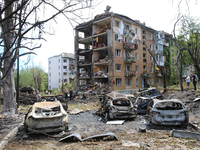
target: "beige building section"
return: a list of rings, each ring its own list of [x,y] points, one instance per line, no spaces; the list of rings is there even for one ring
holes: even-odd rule
[[[155,43],[154,38],[155,30],[146,26],[138,21],[134,20],[122,15],[109,12],[97,16],[92,20],[88,22],[78,25],[75,29],[76,33],[75,40],[75,50],[77,69],[77,91],[79,88],[80,84],[94,85],[96,83],[100,83],[109,85],[109,90],[116,90],[135,89],[147,87],[149,85],[157,87],[157,77],[155,69],[155,64],[154,60],[151,55],[148,51],[150,48],[151,53],[155,55],[154,48]],[[83,62],[79,60],[80,56],[84,58]],[[123,39],[120,39],[120,34]]]

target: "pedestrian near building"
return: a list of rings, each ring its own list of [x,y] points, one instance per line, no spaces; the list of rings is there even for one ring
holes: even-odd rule
[[[194,89],[196,92],[196,88],[197,82],[199,80],[197,75],[196,75],[194,71],[192,78],[193,80]]]
[[[41,102],[41,97],[40,93],[37,93],[36,98],[37,98],[37,102]]]
[[[190,76],[186,75],[186,79],[185,79],[189,90],[190,80]]]
[[[65,100],[68,100],[68,92],[66,90],[65,95]]]

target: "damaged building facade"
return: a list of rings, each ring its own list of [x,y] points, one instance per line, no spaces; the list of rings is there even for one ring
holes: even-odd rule
[[[160,62],[158,65],[164,65],[164,56],[162,55],[164,42],[161,38],[160,34],[155,30],[146,26],[145,27],[145,23],[141,23],[137,20],[133,20],[123,15],[118,14],[110,12],[105,13],[97,16],[92,20],[88,22],[76,26],[75,31],[75,58],[77,70],[77,74],[76,79],[77,82],[76,89],[79,90],[81,84],[94,85],[100,83],[109,87],[109,90],[114,90],[135,89],[147,87],[149,85],[156,87],[160,83],[163,81],[161,79],[155,71],[155,59]],[[157,56],[154,60],[148,50],[148,49],[150,50],[153,56]]]
[[[74,54],[66,53],[62,53],[62,54],[50,57],[49,59],[48,57],[48,85],[49,89],[61,89],[62,85],[62,83],[71,83],[75,78],[76,72],[75,67],[76,69],[75,63]]]

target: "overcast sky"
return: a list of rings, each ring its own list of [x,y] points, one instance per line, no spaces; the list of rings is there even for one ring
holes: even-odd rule
[[[147,26],[152,28],[156,30],[164,30],[165,32],[172,33],[173,27],[176,17],[178,13],[178,4],[179,3],[175,2],[180,0],[105,0],[94,9],[90,9],[90,13],[87,13],[87,17],[92,19],[95,15],[103,13],[107,5],[112,6],[110,11],[115,13],[122,14],[131,18],[135,20],[140,20],[141,23],[145,22]],[[57,55],[61,54],[63,52],[70,53],[74,53],[74,32],[72,27],[66,19],[59,17],[56,24],[54,25],[55,35],[51,36],[47,35],[43,35],[44,38],[46,38],[47,42],[42,42],[42,48],[35,50],[38,56],[31,56],[32,60],[33,60],[35,65],[41,64],[45,71],[48,71],[48,58]],[[183,0],[180,9],[181,13],[188,14],[190,11],[190,16],[200,17],[200,4],[195,4],[196,0],[189,0],[189,10],[186,6],[185,0]],[[22,58],[25,59],[27,58]]]

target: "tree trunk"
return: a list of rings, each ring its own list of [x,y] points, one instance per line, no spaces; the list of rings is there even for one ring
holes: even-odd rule
[[[183,87],[181,74],[178,66],[178,60],[180,56],[181,52],[180,54],[180,49],[178,49],[178,54],[176,60],[176,66],[178,74],[179,81],[181,89],[181,91],[183,91]]]
[[[163,93],[165,93],[167,91],[166,86],[166,75],[164,71],[163,74],[163,86],[164,90]]]
[[[12,45],[13,39],[13,34],[11,30],[13,27],[13,20],[12,18],[4,22],[2,29],[4,34],[5,32],[6,34],[4,37],[4,46],[5,44],[4,50],[4,54],[5,52],[8,57],[10,54],[11,56],[7,58],[4,60],[4,75],[8,70],[8,74],[4,81],[3,88],[4,99],[3,100],[3,108],[2,113],[5,114],[13,114],[18,113],[16,102],[16,95],[14,78],[14,74],[15,68],[12,64],[12,66],[10,66],[13,56],[11,54],[12,50],[11,43]],[[13,5],[11,5],[6,9],[5,14],[5,18],[10,14],[12,13],[13,9]],[[5,5],[6,5],[12,1],[13,0],[5,0]]]

